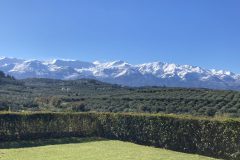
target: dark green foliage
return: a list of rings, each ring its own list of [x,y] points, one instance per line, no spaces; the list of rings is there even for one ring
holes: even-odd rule
[[[0,114],[0,141],[6,141],[20,139],[30,139],[55,137],[78,136],[93,136],[97,135],[97,124],[95,115],[91,114],[84,114],[78,115],[80,114],[59,114],[49,113],[45,114],[39,113],[34,114]]]
[[[0,79],[4,79],[15,80],[15,78],[13,76],[7,75],[2,71],[0,71]]]
[[[135,114],[124,114],[102,113],[37,113],[33,114],[0,114],[0,137],[2,141],[6,141],[20,139],[32,139],[45,137],[49,138],[56,137],[83,136],[94,136],[112,139],[124,140],[141,144],[154,146],[183,152],[194,153],[220,158],[238,160],[240,151],[240,121],[232,119],[220,120],[204,118],[198,118],[168,115]]]
[[[0,78],[5,78],[5,73],[2,71],[0,71]]]
[[[179,151],[191,153],[195,153],[219,158],[230,159],[237,159],[236,156],[239,156],[240,148],[240,122],[231,120],[221,120],[223,121],[206,119],[194,118],[184,118],[173,116],[144,115],[132,114],[102,114],[100,119],[103,132],[103,137],[108,138],[124,140],[146,145],[152,145],[158,147]]]
[[[226,91],[202,89],[178,88],[154,87],[135,88],[123,87],[116,85],[112,85],[94,80],[84,79],[71,81],[67,81],[48,79],[27,79],[25,80],[9,80],[4,83],[0,83],[0,110],[9,110],[18,112],[19,111],[52,111],[56,112],[71,111],[87,111],[110,112],[136,112],[159,113],[190,114],[194,115],[215,116],[227,116],[240,117],[240,92],[236,91]]]

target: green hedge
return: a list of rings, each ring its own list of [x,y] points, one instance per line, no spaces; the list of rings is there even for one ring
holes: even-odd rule
[[[99,119],[101,123],[102,131],[103,131],[102,136],[107,138],[124,140],[146,145],[150,145],[163,148],[179,151],[191,153],[195,153],[218,158],[231,159],[240,159],[240,121],[226,120],[215,120],[195,118],[186,118],[174,116],[143,115],[132,114],[102,114]]]
[[[111,139],[123,140],[145,145],[149,145],[173,150],[191,153],[195,153],[219,158],[240,160],[240,121],[236,120],[218,120],[202,118],[182,117],[178,116],[164,115],[136,114],[123,114],[101,113],[39,113],[37,114],[0,114],[0,139],[4,141],[20,139],[30,139],[46,137],[86,136],[98,136]]]
[[[97,127],[98,129],[96,114],[70,114],[40,113],[35,114],[0,114],[0,141],[6,141],[20,139],[32,139],[48,137],[57,137],[78,136],[95,136],[98,134]]]

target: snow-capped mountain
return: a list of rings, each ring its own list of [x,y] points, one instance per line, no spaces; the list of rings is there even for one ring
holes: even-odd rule
[[[104,63],[98,61],[92,62],[86,62],[75,60],[54,60],[50,61],[28,60],[24,60],[20,59],[3,57],[4,58],[0,58],[0,70],[19,79],[28,78],[46,78],[63,79],[67,80],[72,79],[87,78],[91,78],[107,82],[130,86],[159,86],[182,87],[195,87],[219,89],[233,89],[240,90],[240,75],[228,71],[218,70],[210,70],[195,66],[171,64],[160,62],[146,63],[137,65],[133,65],[123,61],[104,62]]]

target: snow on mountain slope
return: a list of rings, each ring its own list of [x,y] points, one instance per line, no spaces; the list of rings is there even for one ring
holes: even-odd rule
[[[217,70],[210,70],[195,66],[171,64],[160,62],[146,63],[137,65],[133,65],[123,61],[106,62],[102,63],[98,61],[92,63],[75,60],[56,60],[50,61],[28,60],[21,60],[21,59],[2,57],[4,58],[0,58],[0,70],[1,70],[20,79],[25,78],[35,78],[33,77],[41,78],[68,79],[91,78],[106,82],[132,86],[159,86],[182,87],[198,87],[220,89],[233,89],[240,90],[240,75],[234,73],[229,71]]]
[[[15,66],[16,64],[21,63],[25,60],[23,60],[14,58],[0,57],[0,69],[5,72],[7,72]]]

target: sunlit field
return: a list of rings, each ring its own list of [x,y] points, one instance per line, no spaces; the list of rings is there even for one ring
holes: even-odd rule
[[[0,155],[0,160],[213,160],[215,159],[202,156],[190,154],[181,153],[157,148],[144,146],[131,143],[113,140],[99,139],[94,138],[90,139],[70,138],[65,139],[40,140],[34,141],[27,141],[7,143],[1,144]]]

